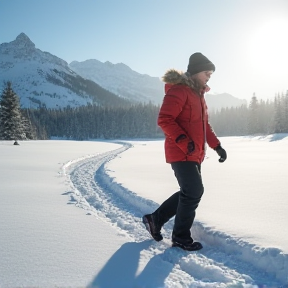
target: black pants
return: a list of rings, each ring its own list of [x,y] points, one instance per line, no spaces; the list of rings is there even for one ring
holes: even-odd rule
[[[161,204],[161,206],[156,210],[162,218],[164,223],[174,216],[176,216],[174,226],[173,233],[173,237],[184,239],[190,239],[191,235],[191,229],[195,216],[195,211],[200,201],[204,191],[201,174],[201,167],[199,163],[195,162],[187,161],[181,162],[175,162],[171,164],[171,165],[180,187],[180,191],[175,193]]]

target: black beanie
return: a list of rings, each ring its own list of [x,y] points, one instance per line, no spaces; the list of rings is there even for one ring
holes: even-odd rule
[[[192,54],[189,59],[189,62],[187,70],[190,74],[191,75],[197,74],[197,73],[205,71],[211,71],[209,70],[215,71],[215,65],[206,57],[202,54],[198,52],[193,54]]]

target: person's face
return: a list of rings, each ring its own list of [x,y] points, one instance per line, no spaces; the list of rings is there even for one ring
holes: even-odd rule
[[[193,76],[194,79],[198,79],[197,80],[201,85],[205,86],[209,80],[213,72],[214,71],[204,71],[200,72],[194,75]]]

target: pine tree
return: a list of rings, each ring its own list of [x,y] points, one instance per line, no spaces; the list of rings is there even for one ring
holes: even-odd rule
[[[283,102],[284,110],[284,132],[287,133],[288,133],[288,91],[287,89],[286,94],[284,98],[284,104]]]
[[[248,125],[248,133],[251,134],[256,134],[260,132],[259,125],[259,105],[258,100],[254,92],[253,95],[253,96],[250,102],[249,106]]]
[[[274,105],[274,133],[282,133],[283,131],[282,125],[283,119],[282,110],[283,110],[282,108],[280,95],[278,94],[279,95],[275,96]]]
[[[20,107],[20,103],[19,98],[15,92],[13,91],[11,82],[7,82],[2,94],[0,102],[0,138],[4,140],[13,140],[17,141],[18,140],[26,139],[25,130],[23,123],[23,117],[21,113]]]
[[[25,136],[26,136],[25,139],[37,139],[37,134],[36,127],[33,125],[29,116],[29,111],[26,109],[22,109],[21,112],[22,115],[21,116],[22,125],[24,130]]]

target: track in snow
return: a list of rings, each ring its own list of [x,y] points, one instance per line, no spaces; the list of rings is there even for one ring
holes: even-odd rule
[[[208,231],[199,222],[195,222],[194,227],[193,235],[198,234],[198,238],[205,244],[203,250],[196,252],[189,252],[183,251],[178,248],[171,248],[170,240],[166,240],[159,242],[151,241],[148,248],[140,253],[147,258],[158,257],[161,261],[173,265],[173,269],[166,279],[165,284],[167,288],[178,287],[213,287],[250,288],[261,287],[253,285],[264,283],[269,287],[285,287],[278,282],[267,275],[260,269],[253,267],[253,263],[242,261],[240,256],[239,245],[235,242],[228,250],[223,244],[223,239],[215,239],[215,235],[211,236]],[[75,205],[84,209],[89,213],[107,222],[111,223],[118,229],[120,233],[127,235],[132,241],[139,242],[147,241],[150,237],[141,221],[141,216],[152,211],[159,205],[154,202],[138,196],[133,192],[115,182],[105,173],[105,164],[131,147],[131,143],[121,142],[117,142],[122,147],[108,152],[67,163],[63,168],[65,173],[71,182],[72,189],[70,203],[75,203]],[[164,227],[163,235],[165,239],[170,239],[173,221],[169,221]],[[205,237],[211,241],[205,242]],[[231,253],[226,253],[229,249]]]

